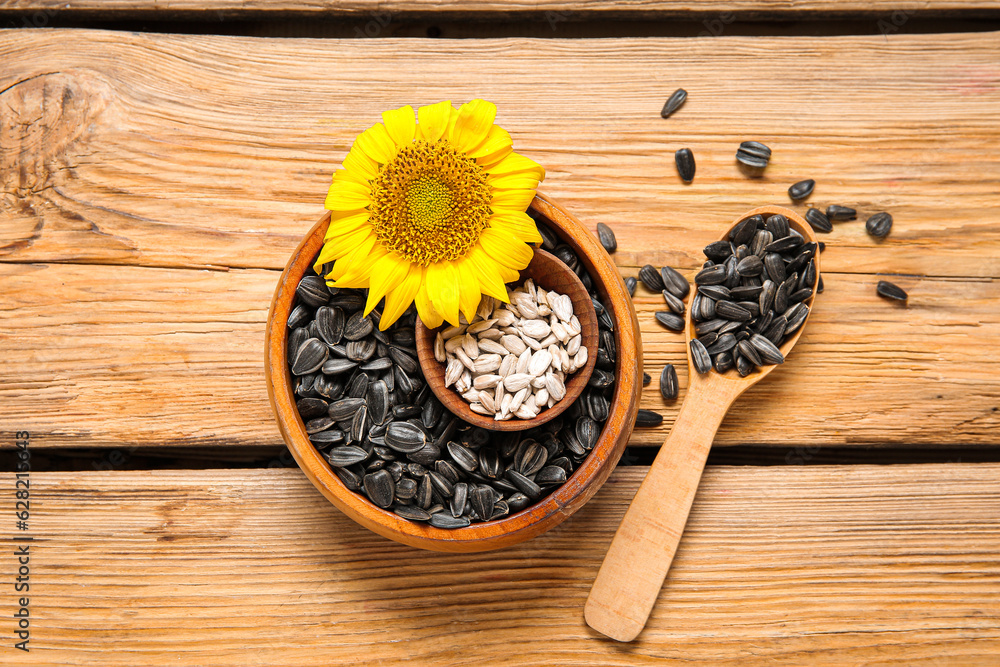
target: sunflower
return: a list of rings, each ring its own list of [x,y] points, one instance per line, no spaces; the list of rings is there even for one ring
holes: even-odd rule
[[[511,135],[495,123],[496,105],[484,100],[474,100],[454,110],[449,100],[418,108],[418,123],[411,105],[382,113],[383,121],[360,133],[333,179],[325,205],[331,212],[331,221],[314,268],[322,275],[323,265],[333,262],[325,277],[329,285],[339,288],[369,288],[365,316],[385,297],[379,325],[383,330],[397,320],[413,302],[424,325],[434,328],[446,321],[457,326],[461,312],[471,322],[483,294],[508,302],[505,283],[518,280],[518,271],[528,266],[534,250],[526,243],[541,243],[541,237],[526,211],[545,172],[539,164],[512,151]]]

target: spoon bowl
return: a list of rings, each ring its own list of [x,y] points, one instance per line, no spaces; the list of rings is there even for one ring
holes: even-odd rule
[[[429,329],[418,319],[416,325],[416,346],[421,369],[432,392],[448,410],[464,421],[485,429],[500,431],[517,431],[530,429],[554,419],[576,401],[586,387],[596,363],[598,343],[598,328],[597,315],[589,293],[575,272],[555,256],[541,249],[535,249],[531,262],[520,274],[520,281],[530,278],[540,287],[569,296],[573,304],[573,310],[581,325],[581,348],[586,347],[588,355],[586,364],[566,379],[566,395],[551,407],[541,411],[535,418],[498,421],[492,417],[474,412],[469,405],[453,388],[445,386],[445,365],[436,360],[433,349],[436,334],[441,328]]]
[[[764,366],[744,376],[733,373],[721,374],[712,369],[701,375],[695,368],[690,342],[696,336],[689,306],[685,314],[688,358],[689,380],[685,398],[672,429],[632,502],[614,538],[585,605],[585,620],[592,628],[618,641],[631,641],[641,632],[662,587],[683,531],[714,436],[727,411],[738,396],[772,372],[777,366]],[[751,216],[784,215],[806,243],[815,243],[815,238],[808,223],[794,211],[779,206],[761,206],[739,217],[720,239],[727,240],[733,227]],[[778,348],[786,358],[805,329],[807,320]],[[819,251],[814,254],[817,278],[806,304],[813,304],[819,279]]]

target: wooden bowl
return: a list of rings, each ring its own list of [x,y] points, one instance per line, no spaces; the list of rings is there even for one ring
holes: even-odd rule
[[[614,469],[631,434],[637,413],[642,385],[642,353],[638,322],[630,298],[616,266],[590,230],[549,198],[539,193],[530,206],[574,251],[593,278],[597,292],[610,311],[615,324],[614,336],[617,353],[616,383],[606,424],[592,452],[562,486],[530,507],[501,519],[450,530],[406,520],[373,504],[362,495],[349,490],[332,471],[324,456],[310,443],[295,405],[291,374],[285,358],[288,336],[287,319],[295,303],[295,289],[319,253],[329,221],[329,213],[322,218],[296,248],[279,280],[271,303],[266,334],[266,374],[269,397],[283,438],[305,475],[328,500],[357,523],[387,538],[416,547],[443,552],[479,552],[511,546],[545,532],[564,521],[596,493]]]
[[[445,366],[436,360],[433,349],[436,333],[445,326],[429,330],[418,318],[416,326],[416,345],[419,361],[426,381],[437,398],[448,410],[466,422],[488,430],[505,431],[527,430],[548,422],[566,410],[583,393],[595,367],[598,344],[598,325],[596,312],[590,295],[578,276],[564,263],[553,255],[537,248],[529,265],[520,274],[521,281],[530,277],[536,284],[548,290],[567,295],[572,299],[574,313],[580,321],[583,347],[588,349],[588,362],[568,378],[565,397],[532,419],[527,420],[515,418],[500,422],[491,417],[474,412],[469,405],[453,388],[445,386]]]

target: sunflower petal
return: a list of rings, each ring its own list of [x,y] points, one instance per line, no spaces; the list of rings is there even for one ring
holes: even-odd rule
[[[371,236],[373,231],[370,225],[364,225],[350,232],[332,237],[325,241],[323,251],[327,253],[329,257],[336,259],[348,255]]]
[[[369,283],[369,292],[363,315],[367,316],[371,311],[387,293],[396,287],[407,276],[410,266],[410,262],[389,251],[372,266]]]
[[[517,239],[529,243],[541,243],[542,239],[536,224],[527,213],[496,213],[490,217],[488,223],[490,227],[508,232]]]
[[[334,179],[330,187],[325,203],[326,208],[332,210],[353,210],[367,207],[371,202],[369,188],[350,180],[342,179]]]
[[[468,152],[468,156],[476,160],[491,161],[495,162],[512,151],[512,139],[509,133],[498,125],[493,125],[490,129],[484,141],[473,149]]]
[[[467,321],[472,323],[481,299],[479,283],[474,270],[468,261],[462,259],[454,262],[458,275],[459,297],[459,306]]]
[[[424,278],[414,298],[414,301],[420,318],[426,327],[433,329],[439,327],[443,322],[443,318],[435,309],[428,296],[426,285],[426,270],[424,270]]]
[[[525,173],[493,175],[487,176],[487,183],[496,190],[535,190],[538,185],[538,179],[531,174]]]
[[[480,238],[480,244],[486,253],[498,263],[516,270],[524,269],[530,263],[533,253],[532,248],[517,239],[509,232],[493,228],[486,228]]]
[[[544,179],[545,173],[544,168],[536,162],[517,153],[511,152],[505,156],[495,164],[487,168],[484,166],[489,175],[495,176],[503,174],[524,173],[528,173],[532,174],[540,181]]]
[[[479,283],[481,293],[494,297],[505,303],[510,302],[501,272],[501,266],[496,262],[479,246],[474,246],[462,260],[470,265]]]
[[[372,269],[375,263],[384,256],[387,252],[381,244],[376,243],[367,254],[355,253],[351,255],[352,261],[342,276],[336,280],[335,286],[339,288],[359,288],[368,287]]]
[[[418,108],[419,123],[417,129],[418,136],[428,142],[436,142],[444,135],[448,127],[453,108],[449,99],[435,104]]]
[[[369,211],[363,209],[351,211],[334,211],[331,215],[331,221],[323,239],[328,240],[335,237],[349,233],[366,225],[368,222],[370,215]]]
[[[459,293],[458,272],[450,261],[445,260],[428,265],[425,271],[425,283],[428,296],[436,311],[449,323],[457,326],[459,322]]]
[[[369,182],[377,177],[378,171],[378,164],[358,147],[353,147],[343,161],[343,170],[352,175],[358,181]]]
[[[358,136],[354,145],[377,163],[384,164],[394,157],[398,148],[386,129],[381,123],[376,123]]]
[[[379,323],[380,330],[384,330],[394,323],[406,310],[413,302],[423,280],[423,268],[416,264],[410,264],[408,272],[401,282],[386,295],[384,308]]]
[[[535,191],[528,189],[519,189],[517,190],[494,190],[490,206],[494,212],[525,212],[535,196]]]
[[[389,135],[398,146],[403,146],[412,143],[416,130],[416,124],[413,107],[407,105],[398,109],[386,111],[382,113],[383,121]]]
[[[333,267],[327,275],[327,279],[337,280],[347,273],[351,266],[358,260],[371,253],[377,242],[377,238],[372,234],[354,249],[352,251],[336,260]]]
[[[449,139],[459,151],[467,152],[476,147],[486,139],[496,117],[496,107],[493,103],[480,99],[476,99],[462,105],[449,137]]]

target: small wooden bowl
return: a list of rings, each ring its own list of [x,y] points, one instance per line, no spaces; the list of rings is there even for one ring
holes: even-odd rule
[[[452,388],[445,386],[445,366],[436,360],[433,349],[436,333],[442,328],[428,329],[418,318],[416,326],[416,347],[424,378],[439,401],[451,412],[466,422],[488,430],[505,431],[527,430],[548,422],[566,410],[583,392],[592,374],[596,361],[598,342],[598,326],[595,308],[587,290],[577,275],[556,256],[537,248],[530,263],[520,274],[521,281],[530,278],[538,285],[546,289],[570,296],[575,314],[580,321],[583,347],[587,348],[588,360],[584,367],[578,370],[567,379],[565,397],[532,419],[527,420],[514,418],[502,422],[472,411],[469,404]]]
[[[609,417],[592,451],[565,483],[535,504],[501,519],[452,530],[406,520],[373,504],[362,495],[349,490],[333,472],[325,458],[310,442],[297,409],[290,370],[285,357],[288,338],[287,319],[295,303],[296,287],[318,255],[330,220],[328,213],[311,230],[292,255],[276,286],[267,322],[265,371],[269,396],[282,437],[305,475],[330,502],[359,524],[387,538],[418,548],[447,552],[480,552],[514,545],[538,535],[561,523],[586,503],[606,481],[621,456],[634,427],[642,386],[642,351],[638,324],[633,304],[615,264],[588,228],[546,196],[538,194],[530,207],[574,251],[593,279],[596,290],[615,322],[614,339],[617,352],[616,381],[609,410]]]

